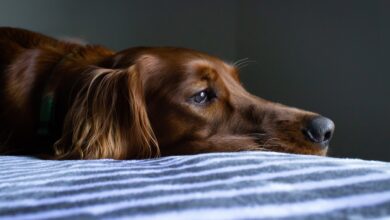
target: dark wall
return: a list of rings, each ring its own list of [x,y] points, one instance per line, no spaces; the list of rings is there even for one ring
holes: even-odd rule
[[[387,142],[390,133],[389,124],[390,102],[388,97],[390,93],[389,54],[390,44],[388,40],[390,36],[390,2],[385,0],[322,0],[316,1],[304,0],[235,0],[193,1],[171,0],[160,1],[142,0],[133,1],[119,0],[104,1],[70,0],[2,0],[0,7],[0,25],[21,27],[30,29],[58,37],[80,37],[91,43],[102,44],[117,50],[140,45],[166,45],[188,47],[204,51],[231,61],[247,57],[254,62],[242,70],[241,77],[248,90],[264,98],[322,113],[336,121],[336,132],[332,146],[331,155],[343,157],[357,157],[390,161],[390,146]]]
[[[390,146],[388,142],[390,135],[389,125],[390,121],[390,68],[389,63],[390,35],[390,1],[325,0],[321,1],[291,1],[273,0],[271,1],[240,1],[238,21],[238,57],[248,57],[256,62],[244,69],[243,79],[252,92],[269,99],[321,113],[333,119],[336,124],[336,130],[330,154],[335,156],[369,158],[390,161]]]
[[[236,27],[236,2],[232,0],[200,1],[189,1],[173,0],[163,1],[141,0],[114,0],[110,1],[98,0],[55,0],[1,0],[0,5],[0,26],[14,26],[26,28],[58,37],[78,37],[86,40],[90,43],[103,44],[113,49],[118,50],[134,46],[147,45],[192,47],[201,50],[229,59],[235,59]]]

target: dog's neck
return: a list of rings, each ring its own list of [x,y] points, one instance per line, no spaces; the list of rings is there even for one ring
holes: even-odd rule
[[[77,91],[84,74],[87,73],[97,65],[100,60],[105,59],[110,52],[108,51],[103,51],[104,53],[99,56],[95,55],[94,57],[89,56],[85,56],[85,51],[90,51],[93,46],[88,46],[84,47],[76,47],[64,53],[47,73],[40,100],[39,111],[39,121],[37,134],[42,140],[54,138],[61,129],[62,121],[63,121],[72,99],[75,95],[75,91]],[[101,50],[102,49],[96,46],[97,50]],[[73,88],[70,91],[69,88]]]

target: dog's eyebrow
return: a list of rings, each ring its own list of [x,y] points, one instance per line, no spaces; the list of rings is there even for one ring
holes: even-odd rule
[[[201,80],[211,80],[215,78],[216,72],[215,68],[214,68],[212,63],[210,61],[202,59],[196,59],[198,60],[193,60],[188,62],[186,65],[191,69],[195,70],[197,77],[200,77]]]
[[[195,60],[191,60],[186,64],[191,67],[193,66],[206,67],[211,67],[210,61],[209,61],[205,59],[193,59]]]
[[[217,72],[214,68],[208,67],[204,67],[202,68],[201,69],[200,73],[201,75],[201,79],[204,80],[210,81],[212,80],[216,80],[218,78],[218,74],[215,72]]]

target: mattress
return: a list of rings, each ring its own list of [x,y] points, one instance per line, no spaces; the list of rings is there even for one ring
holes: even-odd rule
[[[390,219],[390,164],[385,162],[298,155],[268,152],[240,152],[238,153],[215,153],[186,156],[176,156],[145,160],[112,160],[108,159],[81,161],[58,161],[42,160],[30,157],[0,156],[0,219],[159,219],[317,219]]]

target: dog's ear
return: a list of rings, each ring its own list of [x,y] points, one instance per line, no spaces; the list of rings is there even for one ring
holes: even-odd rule
[[[66,116],[63,131],[63,135],[55,144],[56,157],[60,159],[74,158],[78,159],[111,158],[119,159],[132,158],[146,158],[158,156],[159,152],[158,144],[152,129],[147,113],[144,96],[140,75],[136,64],[127,69],[110,69],[96,68],[89,72],[84,85],[79,91],[73,103]]]

